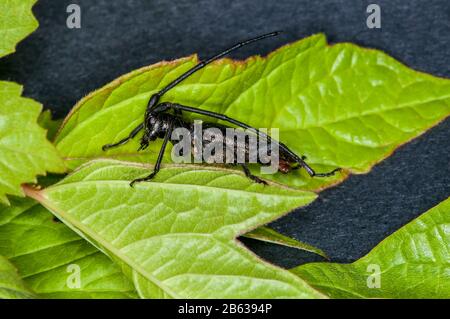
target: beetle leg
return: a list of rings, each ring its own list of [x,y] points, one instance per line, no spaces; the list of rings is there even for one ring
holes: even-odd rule
[[[341,168],[337,168],[329,172],[325,173],[314,173],[313,177],[314,176],[319,177],[327,177],[332,176],[337,172],[341,170]]]
[[[254,182],[259,183],[266,185],[267,185],[267,182],[256,176],[252,174],[251,173],[247,165],[248,164],[241,164],[241,165],[246,176],[247,177],[254,181]]]
[[[171,134],[173,129],[173,121],[171,121],[169,125],[169,127],[165,134],[163,142],[160,150],[158,156],[157,160],[155,164],[153,172],[149,175],[145,177],[136,179],[131,182],[129,186],[133,187],[135,183],[140,182],[148,181],[155,177],[158,172],[159,172],[164,153]]]
[[[102,146],[102,150],[105,151],[112,148],[120,146],[127,143],[127,142],[133,138],[143,129],[144,125],[144,123],[140,123],[136,128],[131,131],[129,135],[118,142],[116,143],[110,144],[106,144]]]

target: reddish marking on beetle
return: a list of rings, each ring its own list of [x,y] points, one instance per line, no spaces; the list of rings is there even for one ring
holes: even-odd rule
[[[286,174],[290,172],[292,168],[290,163],[284,160],[280,159],[278,169],[280,173]]]

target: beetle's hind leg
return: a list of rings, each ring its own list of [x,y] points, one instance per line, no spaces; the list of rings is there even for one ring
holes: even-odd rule
[[[144,123],[141,123],[141,124],[132,130],[128,136],[119,141],[120,142],[110,144],[106,144],[102,146],[102,150],[105,151],[109,149],[117,147],[127,143],[127,142],[133,138],[143,129],[144,125]]]
[[[312,177],[327,177],[332,176],[337,172],[341,170],[341,168],[337,168],[329,172],[323,173],[316,173],[313,168],[308,165],[305,161],[306,157],[304,156],[298,157],[298,155],[295,159],[296,166],[295,166],[291,168],[295,170],[301,168],[301,167],[305,169],[308,174]]]
[[[320,177],[327,177],[332,176],[337,172],[341,170],[341,168],[337,168],[329,172],[325,173],[313,173],[315,174],[311,176]]]
[[[251,179],[253,181],[257,183],[261,183],[262,184],[267,185],[267,182],[260,178],[252,174],[251,173],[247,165],[248,164],[241,164],[241,165],[246,176],[247,177]]]
[[[298,161],[299,166],[303,167],[306,171],[311,177],[327,177],[332,176],[337,172],[341,170],[341,168],[337,168],[329,172],[323,173],[316,173],[305,161],[304,163],[303,159],[300,161]]]

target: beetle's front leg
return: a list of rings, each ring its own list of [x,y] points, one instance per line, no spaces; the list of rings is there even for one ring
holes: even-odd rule
[[[144,123],[140,123],[136,128],[132,130],[128,136],[119,141],[115,143],[110,144],[106,144],[102,146],[102,150],[105,151],[112,148],[117,147],[121,145],[125,144],[130,140],[134,138],[143,128],[144,127]]]
[[[149,175],[145,177],[136,179],[131,182],[129,186],[133,187],[135,183],[148,181],[154,178],[159,171],[160,167],[166,147],[173,130],[173,121],[171,121],[167,130],[165,134],[163,142],[156,162],[154,167],[154,171]]]

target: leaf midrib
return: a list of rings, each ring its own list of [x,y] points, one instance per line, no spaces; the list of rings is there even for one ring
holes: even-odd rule
[[[348,117],[338,119],[331,121],[323,122],[312,125],[303,126],[303,127],[294,128],[286,129],[282,129],[283,132],[302,130],[307,130],[313,128],[322,128],[325,126],[335,124],[362,117],[366,117],[372,115],[377,115],[380,113],[382,113],[401,110],[407,108],[412,108],[419,105],[428,103],[436,101],[446,100],[446,99],[450,98],[450,94],[441,97],[435,98],[428,100],[412,102],[412,103],[397,104],[392,108],[381,109],[377,109],[348,116]],[[449,105],[449,103],[446,104]]]
[[[159,182],[144,182],[150,185],[157,185],[158,188],[165,189],[174,187],[188,189],[197,189],[199,188],[207,190],[215,190],[221,192],[233,193],[240,194],[244,193],[253,194],[258,196],[275,197],[296,198],[309,199],[313,200],[316,197],[313,192],[303,191],[299,190],[298,195],[294,194],[291,195],[287,194],[283,194],[275,193],[271,194],[265,193],[261,193],[257,191],[251,191],[243,189],[231,189],[223,187],[213,186],[209,186],[194,184],[186,184],[166,183],[163,181]],[[131,187],[129,185],[130,181],[116,180],[93,180],[89,181],[75,181],[67,183],[61,184],[56,184],[46,189],[51,191],[52,189],[60,188],[73,187],[72,183],[81,186],[92,184],[109,185],[126,185],[127,187]],[[295,192],[296,190],[289,189],[287,190]],[[139,187],[139,185],[135,185],[134,187]]]

